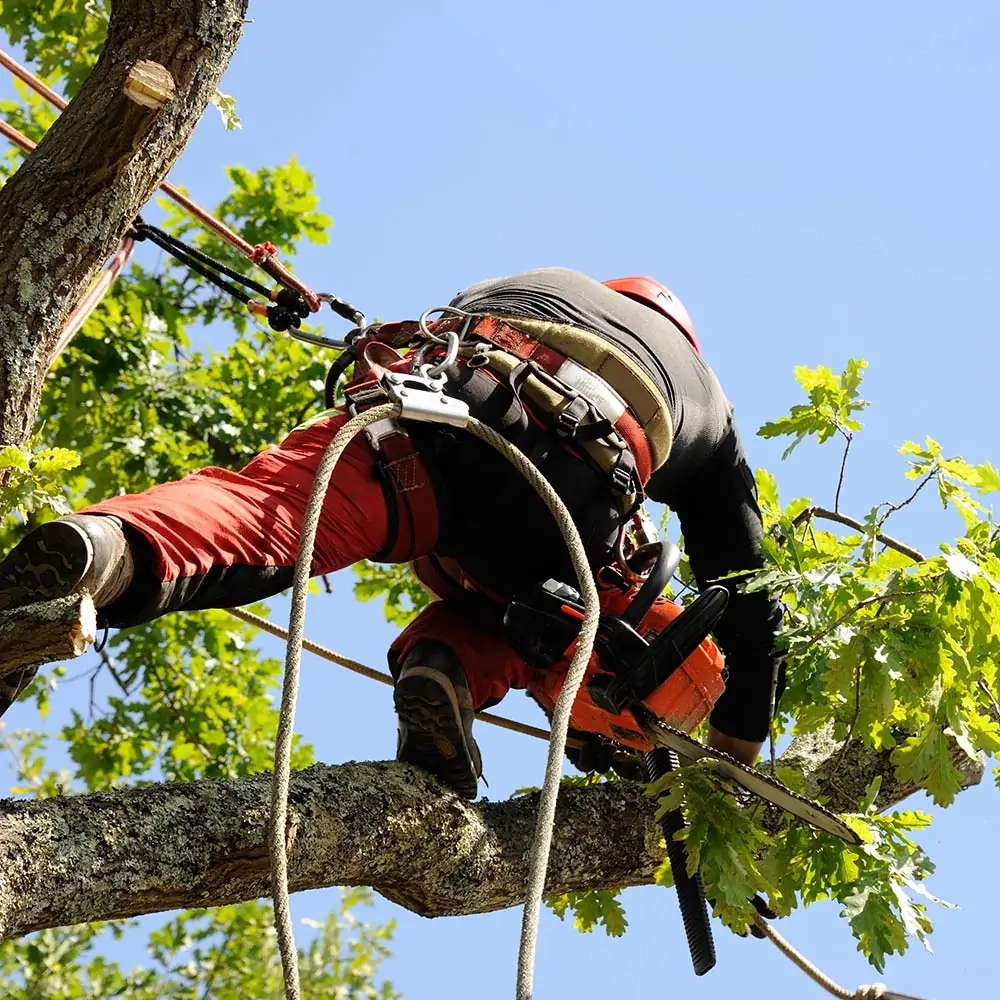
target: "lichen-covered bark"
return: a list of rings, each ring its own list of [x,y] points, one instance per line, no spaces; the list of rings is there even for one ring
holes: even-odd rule
[[[231,782],[213,781],[161,785],[41,801],[0,801],[0,938],[16,937],[43,928],[181,908],[213,906],[269,895],[267,836],[270,775],[262,775]],[[535,794],[499,803],[467,804],[420,771],[390,762],[314,766],[293,776],[289,810],[290,888],[294,891],[336,885],[366,885],[415,913],[427,916],[462,915],[492,911],[522,903],[537,806]],[[653,818],[653,804],[634,783],[561,788],[546,892],[551,893],[650,884],[662,856],[661,833]],[[839,745],[828,738],[812,738],[789,749],[781,763],[805,767],[808,790],[838,810],[853,809],[873,774],[891,775],[887,760],[849,748],[843,774],[851,776],[849,789],[835,761]],[[885,808],[912,791],[887,784]],[[979,777],[971,768],[969,784]]]
[[[240,38],[247,0],[115,0],[104,52],[85,84],[30,157],[0,191],[0,446],[25,442],[37,411],[41,387],[62,321],[181,152],[209,102]],[[159,110],[141,106],[124,94],[124,84],[130,68],[141,59],[159,63],[172,75],[177,95]]]
[[[851,739],[846,746],[832,737],[832,726],[817,732],[796,737],[782,756],[781,764],[802,773],[805,779],[804,794],[820,798],[835,812],[853,811],[875,777],[882,778],[876,807],[882,811],[892,808],[919,790],[918,786],[898,781],[890,759],[891,750],[878,751],[865,746],[859,739]],[[949,745],[951,759],[963,777],[963,788],[978,785],[984,772],[983,760],[970,758],[953,738]]]
[[[178,908],[228,903],[268,895],[266,832],[269,797],[268,774],[231,782],[199,781],[35,802],[0,801],[0,937],[9,938],[42,928]],[[317,765],[293,776],[289,815],[290,887],[295,890],[334,885],[366,885],[418,914],[437,916],[486,912],[521,903],[538,798],[534,795],[494,804],[469,805],[420,772],[395,763],[351,763],[335,767]],[[652,805],[636,785],[613,783],[561,791],[548,882],[550,892],[650,883],[661,856]]]
[[[81,655],[97,636],[96,612],[92,599],[86,593],[72,596],[0,613],[0,678],[21,669]]]

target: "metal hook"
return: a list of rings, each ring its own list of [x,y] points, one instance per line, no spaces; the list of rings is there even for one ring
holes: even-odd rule
[[[441,336],[430,331],[428,325],[428,318],[436,313],[449,314],[465,318],[467,321],[460,336],[459,341],[467,333],[473,314],[453,306],[438,306],[429,308],[422,313],[418,321],[418,325],[422,334],[432,341],[441,344],[446,343],[449,335]]]
[[[461,340],[461,336],[450,330],[442,341],[447,344],[445,359],[434,365],[423,364],[419,369],[423,376],[433,379],[446,377],[446,372],[457,360]]]

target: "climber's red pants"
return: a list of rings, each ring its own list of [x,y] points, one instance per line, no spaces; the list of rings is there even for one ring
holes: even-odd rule
[[[124,598],[106,610],[111,625],[134,625],[173,611],[237,606],[272,596],[291,585],[304,511],[322,453],[348,417],[336,414],[295,430],[278,446],[267,449],[238,473],[211,467],[139,494],[111,498],[80,513],[113,514],[125,522],[137,554],[137,579]],[[372,449],[362,434],[351,443],[339,462],[325,498],[312,567],[313,575],[332,573],[385,550],[391,520]],[[465,667],[476,707],[499,700],[510,687],[524,688],[531,672],[505,639],[498,616],[468,607],[466,602],[435,601],[395,640],[389,660],[398,663],[418,640],[437,640],[451,647]],[[429,555],[434,546],[425,541],[425,551],[413,551],[412,558]]]

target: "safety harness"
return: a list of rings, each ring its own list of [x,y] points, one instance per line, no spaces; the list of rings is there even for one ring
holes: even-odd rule
[[[507,438],[515,441],[518,429],[534,423],[551,431],[555,442],[601,470],[609,478],[609,490],[619,523],[622,527],[643,503],[645,486],[652,474],[668,460],[673,434],[671,415],[664,397],[640,365],[616,345],[577,327],[522,318],[470,314],[448,307],[446,318],[430,324],[427,312],[419,320],[376,325],[348,334],[349,347],[334,366],[327,381],[327,406],[335,406],[338,381],[352,362],[356,370],[343,391],[352,416],[387,400],[385,378],[397,379],[405,393],[408,379],[415,394],[428,388],[426,380],[413,372],[431,362],[434,375],[449,369],[460,377],[448,379],[445,391]],[[433,548],[438,526],[432,478],[405,426],[398,421],[383,421],[367,430],[390,511],[390,536],[377,561],[405,562]],[[498,387],[508,388],[515,404],[498,408],[491,403]],[[450,354],[445,344],[458,342]]]

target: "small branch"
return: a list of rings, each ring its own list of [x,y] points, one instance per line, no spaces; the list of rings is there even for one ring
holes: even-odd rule
[[[226,952],[235,930],[234,925],[230,924],[216,950],[211,967],[205,975],[204,987],[199,1000],[211,1000],[212,993],[219,971],[220,960]]]
[[[810,506],[801,512],[792,523],[793,527],[815,518],[819,518],[835,522],[862,532],[866,531],[866,526],[861,522],[849,516],[817,506]],[[877,532],[876,537],[881,543],[907,556],[917,562],[925,562],[925,556],[917,549],[881,532]],[[911,501],[913,497],[898,506],[901,507]]]
[[[796,651],[796,655],[800,655],[847,621],[863,608],[875,604],[879,604],[911,597],[933,595],[937,591],[927,588],[910,591],[896,591],[891,593],[872,595],[857,602],[833,622],[811,638],[805,645]]]
[[[131,684],[125,681],[118,672],[110,655],[106,649],[102,649],[99,654],[102,665],[108,670],[120,689],[126,697],[131,696]]]
[[[843,431],[840,432],[844,434],[846,441],[845,448],[842,457],[834,501],[834,511],[839,513],[839,506],[849,452],[853,441],[853,434]]]
[[[855,704],[854,711],[843,747],[832,764],[831,776],[835,775],[840,766],[843,762],[850,746],[861,711],[861,675],[862,665],[860,659],[855,668],[854,684],[855,688]]]
[[[0,613],[0,678],[45,663],[78,657],[96,640],[97,630],[96,610],[90,595],[79,594]]]
[[[883,524],[888,517],[912,503],[927,484],[938,477],[938,470],[935,468],[922,479],[910,495],[904,500],[897,504],[886,502],[880,505],[886,508],[886,512],[881,518],[879,523]]]
[[[994,721],[1000,723],[1000,706],[984,679],[980,679],[977,684],[980,690],[985,694],[991,705]]]

